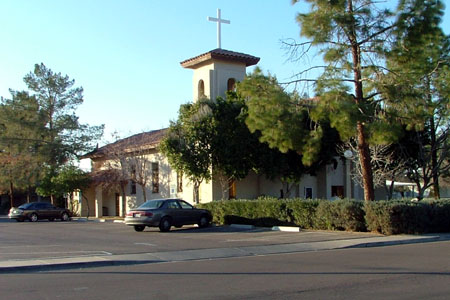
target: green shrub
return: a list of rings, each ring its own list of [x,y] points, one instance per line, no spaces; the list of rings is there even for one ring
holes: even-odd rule
[[[358,231],[366,231],[364,216],[363,202],[354,200],[339,200],[333,201],[324,200],[320,201],[316,211],[315,228],[320,229],[335,230]]]
[[[286,213],[288,222],[295,224],[301,228],[310,229],[314,229],[314,222],[316,215],[316,210],[319,204],[320,200],[313,200],[293,199],[286,201]]]
[[[438,233],[439,232],[450,232],[450,200],[445,200],[435,201],[433,200],[429,201],[430,208],[431,212],[431,218],[430,231]]]
[[[364,207],[365,213],[365,219],[368,231],[377,232],[385,234],[392,234],[392,229],[390,225],[390,215],[389,211],[390,207],[390,202],[386,201],[372,201],[365,203]]]
[[[432,201],[412,202],[408,200],[400,201],[374,201],[365,204],[365,210],[367,227],[369,231],[374,231],[386,234],[415,234],[431,232],[450,232],[450,201]]]
[[[351,200],[339,200],[333,201],[321,200],[263,198],[255,200],[231,200],[215,201],[199,205],[199,207],[209,209],[213,215],[213,222],[217,224],[244,224],[269,227],[280,225],[290,225],[308,229],[342,230],[351,231],[371,231],[389,235],[402,233],[413,234],[431,232],[450,232],[450,200],[425,200],[417,203],[406,200],[398,201],[374,201],[365,203],[361,201]]]

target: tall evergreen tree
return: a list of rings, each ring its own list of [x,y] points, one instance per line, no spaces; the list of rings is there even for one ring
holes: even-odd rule
[[[441,1],[401,0],[399,7],[398,27],[394,33],[396,38],[395,43],[390,53],[387,65],[391,72],[379,83],[379,89],[385,93],[387,105],[394,107],[409,130],[417,132],[408,135],[415,138],[415,144],[420,145],[419,156],[411,156],[418,160],[411,165],[409,177],[419,184],[420,197],[429,185],[433,185],[434,194],[436,198],[440,198],[439,185],[439,178],[448,168],[447,160],[450,153],[449,141],[450,129],[450,88],[450,37],[445,35],[439,26],[444,12],[444,7]]]
[[[2,99],[0,106],[0,123],[1,127],[0,134],[0,183],[9,194],[10,198],[11,206],[14,206],[14,193],[16,189],[25,190],[30,194],[30,188],[36,185],[42,174],[41,169],[42,157],[40,149],[41,147],[42,120],[37,100],[26,92],[17,92],[11,91],[12,99]]]
[[[41,152],[43,156],[45,164],[51,169],[48,174],[53,174],[57,175],[57,171],[61,166],[80,155],[89,151],[95,146],[94,142],[100,138],[103,133],[103,126],[91,126],[79,123],[78,118],[75,112],[78,107],[83,101],[83,89],[80,87],[74,87],[75,80],[70,80],[68,76],[60,73],[55,73],[42,63],[35,65],[34,71],[28,74],[23,78],[39,105],[39,111],[42,118],[43,129],[41,133]]]
[[[75,81],[67,76],[60,73],[55,73],[42,63],[35,65],[34,71],[25,76],[24,80],[32,94],[38,101],[43,120],[45,126],[45,130],[42,135],[43,141],[43,145],[47,154],[47,163],[52,167],[56,168],[71,159],[76,158],[79,154],[84,153],[90,150],[94,147],[94,142],[100,138],[103,132],[103,126],[91,126],[84,124],[80,124],[74,111],[83,103],[83,89],[80,87],[74,87]]]
[[[301,36],[308,38],[309,42],[302,44],[318,48],[323,57],[325,71],[316,82],[316,92],[319,99],[317,109],[312,115],[316,120],[327,114],[332,126],[336,128],[343,139],[355,137],[362,170],[364,197],[366,201],[374,200],[374,189],[369,147],[370,143],[378,144],[389,143],[396,139],[399,131],[386,112],[380,108],[380,102],[377,97],[378,93],[373,91],[371,82],[375,81],[377,75],[384,67],[382,59],[389,44],[391,33],[395,27],[395,23],[392,19],[393,15],[389,10],[379,7],[379,1],[369,0],[335,0],[331,1],[317,0],[306,0],[311,6],[309,13],[298,13],[297,20],[301,27]],[[300,1],[293,0],[293,4]]]

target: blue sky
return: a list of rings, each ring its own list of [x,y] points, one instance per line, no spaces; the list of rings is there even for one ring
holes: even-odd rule
[[[216,24],[207,21],[207,16],[215,17],[217,8],[221,8],[223,18],[231,21],[231,25],[222,25],[222,48],[245,53],[260,57],[259,67],[276,75],[280,81],[286,80],[293,74],[302,69],[301,65],[288,62],[286,53],[281,46],[280,40],[299,37],[299,27],[295,21],[295,14],[308,8],[303,4],[291,5],[291,0],[193,0],[189,1],[141,0],[0,0],[0,95],[7,98],[11,95],[7,89],[22,90],[26,88],[22,78],[33,69],[35,63],[43,63],[54,71],[66,74],[84,88],[84,103],[76,110],[81,122],[93,125],[105,124],[105,141],[112,141],[111,133],[117,131],[121,137],[140,132],[167,127],[170,120],[176,119],[179,106],[192,100],[192,70],[182,68],[179,62],[216,48]],[[446,13],[442,27],[446,33],[450,34],[450,0],[446,0]]]

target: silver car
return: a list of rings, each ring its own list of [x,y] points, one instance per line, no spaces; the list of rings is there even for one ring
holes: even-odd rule
[[[151,227],[159,227],[161,232],[165,232],[170,231],[171,225],[180,228],[184,225],[198,224],[199,227],[205,227],[209,226],[212,220],[212,215],[208,210],[195,208],[190,204],[183,200],[177,199],[158,199],[147,201],[141,205],[139,207],[128,212],[125,218],[124,222],[126,225],[133,226],[136,231],[140,232],[144,230],[146,226]]]

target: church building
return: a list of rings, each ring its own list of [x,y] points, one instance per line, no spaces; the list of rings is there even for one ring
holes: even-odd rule
[[[176,172],[170,165],[167,159],[158,151],[158,146],[167,130],[161,129],[137,134],[99,148],[83,157],[91,160],[93,184],[88,189],[81,191],[78,196],[81,204],[80,215],[85,216],[123,216],[130,209],[138,206],[147,200],[161,198],[180,198],[194,204],[193,187],[189,180]],[[334,163],[326,166],[314,176],[304,175],[300,182],[289,188],[280,180],[268,180],[264,174],[250,173],[245,179],[231,183],[224,189],[223,184],[216,178],[207,183],[203,181],[199,190],[200,203],[223,199],[254,199],[261,196],[314,198],[331,199],[337,197],[362,198],[362,189],[352,181],[350,175],[350,161],[339,158]],[[246,74],[246,68],[257,64],[260,58],[248,54],[222,49],[218,40],[218,48],[185,60],[180,63],[183,68],[193,70],[192,85],[194,100],[204,97],[215,100],[218,96],[225,97],[226,91],[234,89],[235,83],[243,80]],[[134,180],[124,173],[125,169],[136,175]],[[290,195],[285,193],[290,189]]]

